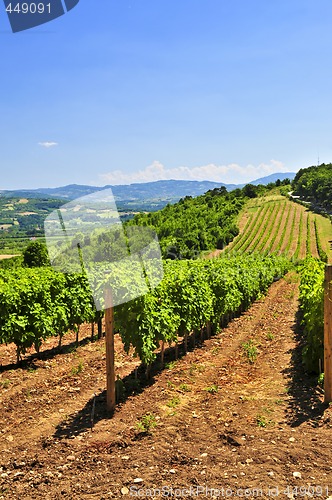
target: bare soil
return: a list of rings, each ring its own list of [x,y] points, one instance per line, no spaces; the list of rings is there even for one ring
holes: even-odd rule
[[[45,347],[40,360],[30,357],[19,369],[11,364],[15,357],[13,346],[1,346],[0,353],[3,366],[0,375],[1,400],[0,469],[0,498],[13,500],[48,499],[118,499],[135,494],[140,490],[140,497],[161,498],[152,488],[164,488],[163,498],[179,498],[181,491],[175,488],[187,488],[193,497],[218,498],[238,494],[241,487],[248,490],[247,497],[270,496],[313,498],[308,493],[327,499],[332,487],[331,438],[332,410],[323,403],[323,396],[314,379],[306,374],[301,363],[301,335],[296,327],[298,304],[298,286],[296,274],[288,274],[286,278],[274,283],[266,295],[241,316],[230,322],[227,327],[186,354],[180,348],[177,362],[173,348],[166,351],[167,368],[162,369],[156,362],[151,380],[146,381],[142,374],[136,382],[133,371],[138,361],[124,354],[118,336],[116,344],[116,372],[125,380],[126,392],[119,382],[119,394],[123,397],[112,416],[105,412],[105,352],[103,339],[93,342],[83,339],[76,350],[69,335],[61,353],[50,350],[51,344]],[[212,488],[220,488],[219,494],[208,492]],[[92,430],[93,401],[95,405]]]

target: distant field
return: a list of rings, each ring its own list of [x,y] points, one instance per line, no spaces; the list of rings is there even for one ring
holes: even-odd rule
[[[252,199],[246,206],[239,220],[240,233],[225,250],[227,253],[240,252],[254,252],[283,254],[291,258],[302,259],[309,255],[319,257],[320,247],[326,253],[330,262],[332,262],[332,251],[328,240],[332,240],[332,225],[329,219],[309,211],[303,206],[293,202],[280,195]]]
[[[0,260],[2,260],[10,258],[17,256],[17,254],[15,255],[10,255],[6,254],[4,255],[0,255]]]

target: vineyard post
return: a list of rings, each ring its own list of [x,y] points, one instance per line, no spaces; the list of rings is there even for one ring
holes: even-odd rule
[[[114,410],[116,401],[115,390],[115,377],[114,354],[114,313],[113,306],[112,306],[105,309],[105,331],[106,353],[106,368],[107,390],[107,409],[110,413]],[[105,304],[112,304],[112,295],[111,291],[108,286],[105,291]]]
[[[332,265],[327,265],[325,268],[325,280],[324,307],[324,399],[326,403],[332,402]]]

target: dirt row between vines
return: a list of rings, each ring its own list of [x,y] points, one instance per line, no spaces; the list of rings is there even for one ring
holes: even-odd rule
[[[332,468],[330,460],[331,410],[323,405],[321,392],[303,370],[300,355],[300,339],[295,330],[298,290],[296,276],[292,274],[272,285],[267,295],[204,344],[173,362],[174,352],[168,353],[168,368],[154,371],[151,381],[136,387],[136,392],[127,391],[112,417],[105,412],[105,357],[103,340],[82,345],[75,351],[36,361],[30,368],[5,370],[1,374],[1,381],[10,380],[8,387],[1,390],[0,499],[102,499],[136,496],[153,498],[180,497],[218,498],[243,493],[242,488],[248,489],[247,497],[270,497],[277,492],[283,498],[296,498],[300,491],[322,492],[321,498],[327,498],[332,487]],[[130,373],[136,362],[123,354],[118,339],[116,360],[118,373]],[[147,413],[154,425],[146,432],[137,426]],[[92,392],[96,392],[94,427],[90,429]],[[247,356],[254,345],[257,349],[257,359],[250,363]]]

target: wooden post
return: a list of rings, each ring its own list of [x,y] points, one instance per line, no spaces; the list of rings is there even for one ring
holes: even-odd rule
[[[166,342],[162,341],[161,348],[161,367],[164,368],[164,359],[165,347],[165,343]]]
[[[102,319],[100,319],[102,318],[98,319],[97,325],[98,331],[98,336],[97,334],[98,339],[101,339],[102,337]]]
[[[332,265],[327,265],[325,269],[324,311],[324,400],[326,404],[332,402]]]
[[[209,339],[211,338],[211,321],[207,321],[206,328],[208,340]]]
[[[107,390],[107,410],[111,412],[114,410],[116,402],[115,385],[115,377],[114,354],[114,316],[113,305],[105,310],[105,331],[106,353],[106,368]],[[112,296],[111,291],[108,287],[105,292],[105,300],[106,304],[112,304]]]

